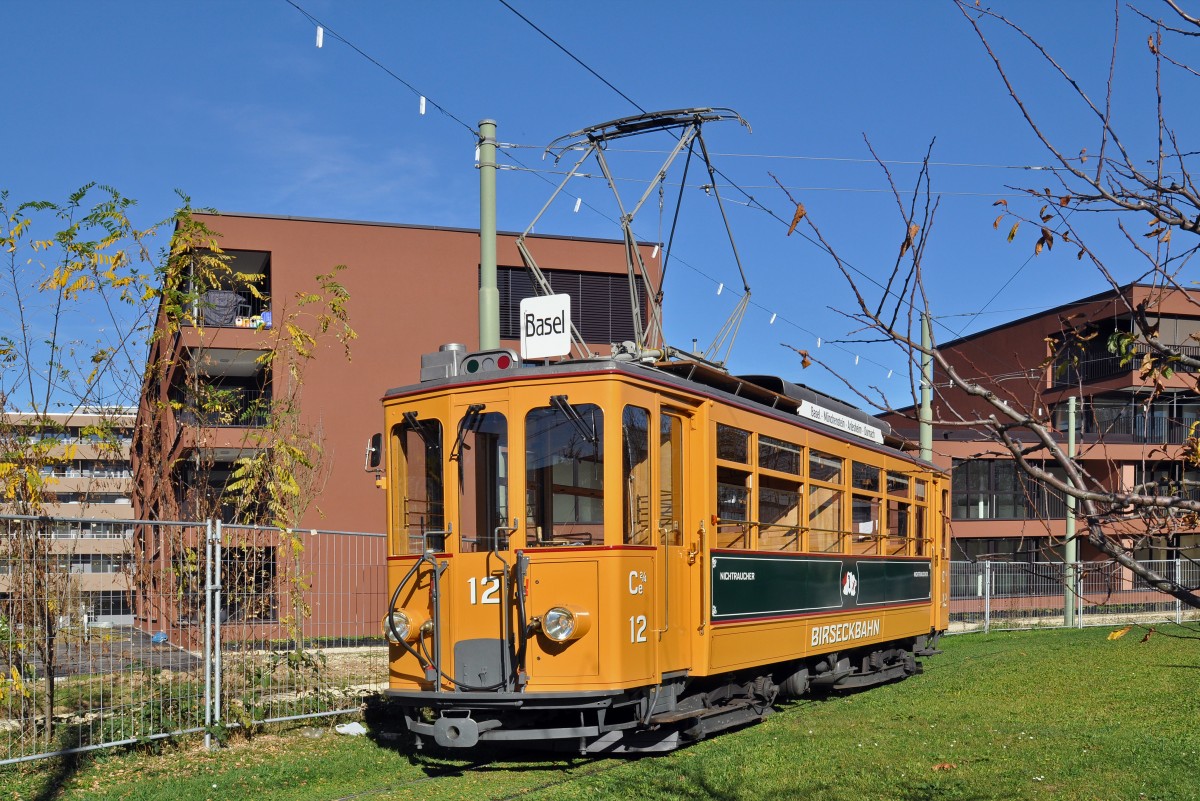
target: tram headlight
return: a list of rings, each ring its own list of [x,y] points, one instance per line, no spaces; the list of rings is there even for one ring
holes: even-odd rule
[[[420,633],[431,625],[427,617],[405,610],[395,610],[389,615],[384,618],[382,624],[384,634],[388,641],[394,644],[399,644],[403,641],[408,642],[414,641]]]
[[[586,634],[590,628],[590,616],[588,612],[573,606],[555,606],[546,611],[542,616],[541,625],[542,632],[550,639],[556,642],[566,642],[578,639]]]

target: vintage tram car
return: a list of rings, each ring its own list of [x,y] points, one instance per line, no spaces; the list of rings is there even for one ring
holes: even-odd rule
[[[466,354],[459,345],[423,357],[422,383],[389,391],[384,398],[386,432],[367,451],[388,498],[388,606],[383,623],[390,650],[389,697],[417,739],[456,749],[483,743],[533,744],[588,753],[662,752],[720,730],[757,721],[779,700],[817,688],[858,688],[915,674],[948,623],[948,557],[945,474],[893,446],[887,425],[826,395],[772,377],[734,377],[697,360],[645,361],[624,355],[553,364],[523,365],[510,350]]]

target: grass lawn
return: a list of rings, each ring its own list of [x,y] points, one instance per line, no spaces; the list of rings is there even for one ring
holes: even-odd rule
[[[1117,641],[1106,640],[1109,629],[973,634],[943,640],[945,654],[925,660],[926,674],[892,685],[852,695],[796,703],[759,725],[715,738],[664,757],[629,760],[503,760],[463,773],[472,762],[404,752],[397,741],[337,736],[323,722],[236,741],[223,750],[206,754],[192,742],[151,753],[104,753],[69,764],[45,762],[0,770],[0,798],[31,799],[288,799],[383,798],[460,799],[722,799],[726,801],[805,798],[833,801],[1023,799],[1185,801],[1200,796],[1200,632],[1163,625],[1146,643],[1137,629]]]

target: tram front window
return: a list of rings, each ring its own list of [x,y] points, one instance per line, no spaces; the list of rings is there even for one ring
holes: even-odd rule
[[[551,406],[530,410],[525,419],[526,441],[527,547],[599,544],[603,541],[603,413],[599,406],[592,404],[571,404],[563,396],[555,396]]]
[[[442,460],[442,424],[437,419],[419,419],[415,413],[405,413],[405,422],[393,428],[393,453],[400,455],[401,464],[397,465],[401,473],[403,493],[396,493],[395,521],[397,521],[394,548],[396,552],[418,553],[430,547],[441,551],[445,546],[444,494]]]

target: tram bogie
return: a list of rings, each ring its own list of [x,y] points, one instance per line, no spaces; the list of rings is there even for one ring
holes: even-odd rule
[[[382,453],[389,513],[389,603],[383,622],[390,644],[390,695],[416,738],[450,748],[507,742],[592,753],[658,752],[764,718],[779,701],[819,689],[853,689],[914,675],[947,623],[945,475],[884,442],[883,429],[869,417],[829,399],[776,380],[738,379],[704,368],[597,360],[548,366],[521,366],[512,359],[503,368],[440,377],[390,392],[384,401],[387,431],[374,450]]]

